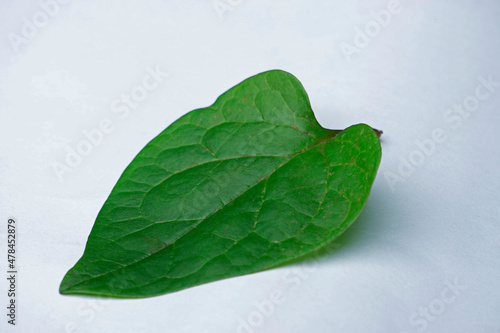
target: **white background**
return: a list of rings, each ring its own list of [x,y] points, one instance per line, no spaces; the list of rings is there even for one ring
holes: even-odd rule
[[[224,0],[74,1],[44,8],[36,1],[2,1],[0,5],[0,218],[1,254],[0,332],[428,332],[500,332],[500,228],[499,224],[500,72],[500,4],[493,0],[400,1],[398,6],[385,1],[304,1]],[[364,212],[349,230],[336,241],[334,251],[314,261],[212,283],[163,296],[139,300],[106,300],[57,294],[63,274],[80,258],[96,215],[123,170],[143,146],[176,119],[190,110],[211,104],[223,92],[247,77],[269,69],[282,69],[293,73],[305,86],[320,124],[329,128],[343,128],[361,121],[382,130],[383,160]],[[15,217],[18,227],[18,316],[15,328],[6,323],[6,219]],[[83,131],[95,130],[103,118],[110,118],[114,127],[77,165],[58,175],[53,166],[65,165],[68,149],[75,149],[85,138]],[[169,74],[127,116],[113,112],[112,104],[141,85],[149,67]],[[373,14],[389,9],[395,12],[380,25]],[[456,110],[464,103],[472,111],[460,115]],[[280,302],[269,306],[276,293],[282,293]],[[495,81],[488,91],[480,80]],[[443,140],[433,141],[433,133],[440,132]],[[231,10],[217,9],[214,4],[230,6]],[[457,284],[459,289],[451,290],[448,284]]]

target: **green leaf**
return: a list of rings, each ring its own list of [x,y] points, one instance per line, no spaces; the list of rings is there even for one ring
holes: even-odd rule
[[[366,124],[354,125],[342,131],[324,129],[316,122],[306,93],[298,80],[289,73],[277,70],[262,73],[245,80],[220,96],[212,106],[192,111],[176,121],[143,148],[123,173],[99,213],[82,257],[63,279],[59,291],[64,294],[80,294],[132,298],[150,297],[225,278],[261,271],[311,252],[332,241],[357,219],[368,196],[381,158],[380,143],[374,130]]]

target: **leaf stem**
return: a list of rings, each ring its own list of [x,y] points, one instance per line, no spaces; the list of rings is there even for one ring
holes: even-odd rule
[[[375,132],[379,139],[383,133],[383,131],[381,130],[377,130],[379,129],[372,128]]]

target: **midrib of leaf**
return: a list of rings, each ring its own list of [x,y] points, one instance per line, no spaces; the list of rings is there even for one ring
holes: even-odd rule
[[[190,232],[219,211],[224,209],[231,203],[236,200],[248,191],[259,185],[263,182],[267,182],[270,176],[295,157],[325,143],[330,140],[334,139],[337,134],[342,131],[332,130],[332,136],[324,139],[310,146],[303,149],[295,154],[287,156],[248,156],[224,159],[202,163],[171,175],[166,179],[164,181],[171,177],[182,173],[190,169],[196,168],[210,163],[221,162],[228,160],[235,160],[247,158],[272,157],[286,158],[286,160],[278,166],[268,175],[249,187],[244,191],[230,200],[221,207],[204,217],[200,219],[186,220],[189,221],[194,221],[199,220],[199,222],[194,225],[183,234],[169,244],[155,252],[147,254],[142,258],[129,264],[122,264],[112,261],[113,263],[121,265],[123,267],[97,275],[91,277],[93,279],[105,276],[114,273],[123,269],[132,267],[137,264],[149,259],[153,256],[173,245],[183,237],[187,236]],[[123,238],[145,230],[153,226],[158,223],[168,223],[178,221],[176,220],[157,222],[141,215],[141,217],[153,223],[153,224],[111,241],[111,242],[116,243]],[[315,215],[311,216],[311,221],[321,208],[328,191],[325,191],[323,199],[318,206]],[[84,279],[84,280],[68,287],[75,287],[84,283],[89,279]],[[326,186],[327,185],[330,171],[330,165],[328,169]],[[257,216],[252,233],[254,230],[259,217]],[[309,224],[306,224],[300,229],[302,230]],[[266,185],[264,185],[263,190],[265,194]],[[210,262],[210,258],[202,267]],[[101,261],[103,259],[100,259],[95,262]],[[265,200],[263,199],[261,206]]]

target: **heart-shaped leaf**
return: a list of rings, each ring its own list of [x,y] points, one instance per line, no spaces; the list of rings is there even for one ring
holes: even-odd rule
[[[281,71],[269,71],[249,78],[221,95],[212,106],[192,111],[176,121],[143,148],[123,173],[99,213],[82,257],[62,280],[60,293],[135,298],[154,296],[225,278],[261,271],[310,252],[330,242],[340,234],[356,219],[368,197],[381,157],[380,143],[374,129],[361,123],[340,131],[323,129],[315,120],[307,95],[299,81],[291,74]]]

